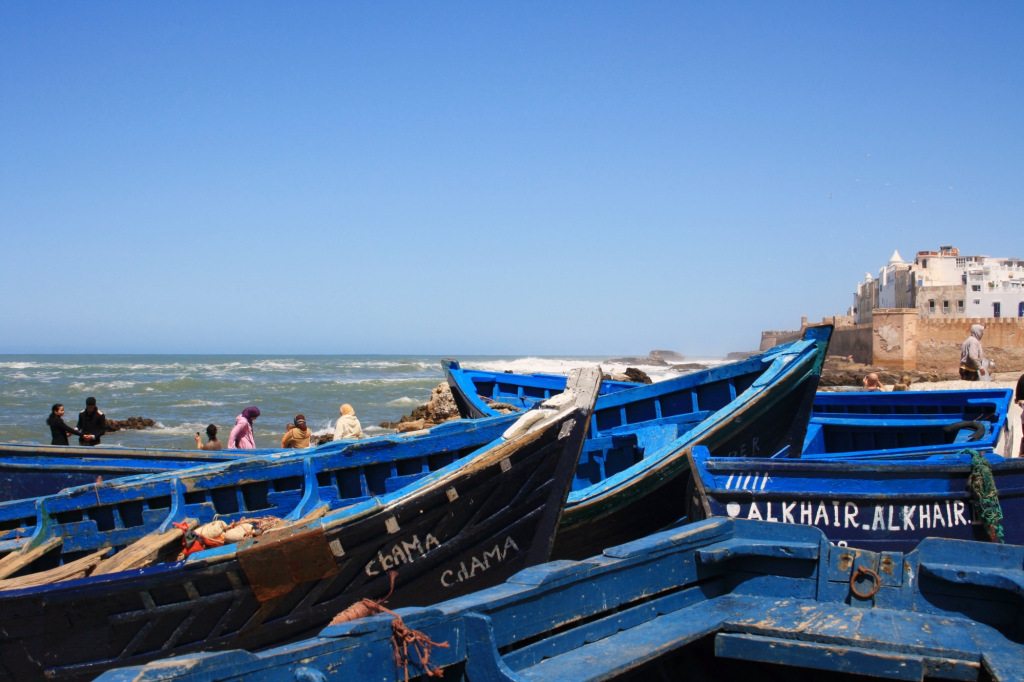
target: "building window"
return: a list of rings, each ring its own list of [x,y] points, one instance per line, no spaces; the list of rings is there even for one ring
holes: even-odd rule
[[[1001,302],[993,302],[993,318],[1001,318]]]
[[[936,309],[935,302],[934,300],[929,300],[928,304],[929,308],[929,312],[930,314],[934,314]]]
[[[1020,302],[1018,308],[1018,317],[1020,317],[1024,318],[1024,302]]]
[[[943,301],[942,309],[944,314],[948,314],[950,309],[950,305],[948,300],[944,300],[946,301]]]
[[[963,300],[958,300],[957,303],[957,312],[959,313],[963,313],[965,309]]]
[[[976,284],[971,286],[971,290],[977,292],[981,291],[981,286]]]
[[[973,302],[974,305],[980,305],[980,300],[978,299],[974,299]]]

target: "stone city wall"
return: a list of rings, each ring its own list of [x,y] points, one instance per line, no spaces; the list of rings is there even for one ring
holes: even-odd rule
[[[896,370],[905,369],[940,372],[956,372],[959,365],[961,344],[969,336],[971,325],[980,324],[986,328],[982,340],[985,356],[995,363],[997,372],[1010,372],[1024,370],[1024,318],[963,318],[959,319],[919,318],[917,309],[876,309],[873,313],[872,346],[872,364]]]
[[[985,356],[994,362],[996,372],[1024,372],[1024,318],[921,318],[915,308],[874,309],[871,323],[836,327],[829,345],[829,356],[853,357],[856,362],[896,371],[911,370],[955,375],[958,370],[961,344],[969,335],[972,324],[982,324],[986,329],[982,340]],[[799,340],[802,336],[802,329],[797,331],[779,331],[763,332],[761,350]]]

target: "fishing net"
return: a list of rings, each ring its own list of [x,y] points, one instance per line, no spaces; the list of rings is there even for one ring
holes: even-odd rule
[[[998,497],[998,493],[994,480],[990,463],[986,457],[976,450],[968,449],[963,451],[971,455],[971,473],[969,479],[969,485],[975,517],[981,520],[990,541],[1004,543],[1004,534],[1001,522],[1003,518],[1003,514]]]

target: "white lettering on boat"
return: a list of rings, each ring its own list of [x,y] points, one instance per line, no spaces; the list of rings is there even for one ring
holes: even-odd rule
[[[422,541],[417,534],[412,536],[411,540],[400,540],[392,545],[388,549],[378,551],[376,559],[371,559],[364,567],[365,573],[371,577],[384,573],[400,565],[412,563],[425,555],[432,549],[440,546],[440,542],[429,532]]]
[[[875,504],[863,507],[852,501],[834,500],[811,501],[751,502],[747,503],[731,502],[725,505],[728,517],[794,524],[812,525],[822,528],[858,529],[873,532],[910,532],[971,525],[971,515],[966,501],[958,500],[906,505],[900,504]]]
[[[458,568],[447,569],[442,574],[440,580],[442,586],[446,588],[473,578],[479,574],[506,560],[510,552],[514,555],[518,554],[520,550],[512,537],[508,536],[503,543],[499,542],[490,550],[485,550],[480,557],[471,556],[469,560],[460,562]]]

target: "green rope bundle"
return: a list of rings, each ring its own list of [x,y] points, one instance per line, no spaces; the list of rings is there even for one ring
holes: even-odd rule
[[[990,541],[1004,543],[1004,535],[1001,523],[1003,516],[990,464],[986,457],[977,451],[967,448],[964,452],[971,454],[971,473],[969,479],[969,485],[972,496],[972,503],[976,517],[981,519]]]

